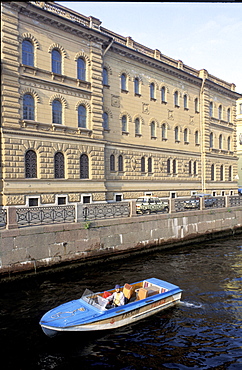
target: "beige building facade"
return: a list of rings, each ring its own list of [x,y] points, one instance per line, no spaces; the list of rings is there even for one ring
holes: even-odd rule
[[[1,18],[2,98],[1,133],[1,195],[0,204],[6,206],[56,205],[76,202],[117,201],[136,198],[147,193],[162,197],[190,196],[193,192],[207,192],[216,195],[237,195],[238,159],[236,149],[236,100],[242,96],[235,92],[235,86],[211,75],[205,70],[197,70],[136,42],[130,37],[124,37],[102,27],[99,19],[84,16],[52,2],[2,2]]]
[[[238,164],[238,188],[242,189],[242,98],[239,98],[237,101],[237,146]]]

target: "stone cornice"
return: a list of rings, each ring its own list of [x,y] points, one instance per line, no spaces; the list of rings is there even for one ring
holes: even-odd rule
[[[202,85],[202,79],[193,75],[192,75],[185,71],[172,66],[167,64],[162,61],[156,59],[143,54],[140,52],[129,48],[119,44],[115,42],[110,49],[114,52],[122,56],[132,60],[137,61],[143,64],[145,64],[152,68],[159,70],[181,80],[185,80],[190,83],[200,86]]]
[[[75,21],[75,19],[67,18],[63,18],[61,12],[54,13],[46,9],[45,6],[49,7],[51,6],[57,9],[62,7],[52,2],[42,2],[42,4],[47,4],[43,6],[39,5],[33,3],[37,3],[41,4],[41,2],[13,2],[8,2],[8,5],[16,10],[23,15],[27,16],[43,24],[52,26],[75,35],[81,37],[90,41],[102,43],[107,42],[110,38],[109,36],[89,27],[83,22],[83,24],[79,22]]]

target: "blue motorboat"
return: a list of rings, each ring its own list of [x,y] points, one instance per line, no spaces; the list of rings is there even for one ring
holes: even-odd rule
[[[95,293],[87,289],[83,293],[82,297],[60,305],[44,314],[40,321],[42,329],[46,335],[51,336],[55,335],[60,332],[71,332],[75,331],[86,332],[112,329],[127,325],[157,313],[162,310],[175,305],[180,302],[182,291],[178,286],[156,278],[150,278],[148,279],[130,284],[126,283],[121,289],[125,297],[127,303],[119,307],[107,308],[109,302],[108,297],[116,290],[113,289],[101,292]]]

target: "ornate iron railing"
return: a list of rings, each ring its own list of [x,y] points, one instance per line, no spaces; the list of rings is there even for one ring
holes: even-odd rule
[[[0,209],[0,227],[6,227],[7,219],[7,214],[6,209]]]
[[[45,224],[54,223],[58,223],[75,222],[75,205],[66,205],[64,206],[42,207],[38,207],[18,208],[16,209],[17,221],[18,226],[25,226]]]
[[[108,218],[125,217],[129,217],[130,213],[130,203],[128,202],[105,204],[86,204],[83,209],[83,215],[84,219],[88,220],[101,219]]]
[[[242,196],[238,195],[240,196],[230,196],[229,199],[228,206],[232,207],[237,206],[242,206]]]

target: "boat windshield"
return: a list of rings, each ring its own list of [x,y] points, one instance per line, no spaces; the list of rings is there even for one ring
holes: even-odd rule
[[[99,294],[101,293],[95,293],[88,289],[85,289],[85,290],[81,298],[82,299],[89,304],[95,307],[100,310],[106,310],[106,305],[108,302],[108,300],[104,298]]]

